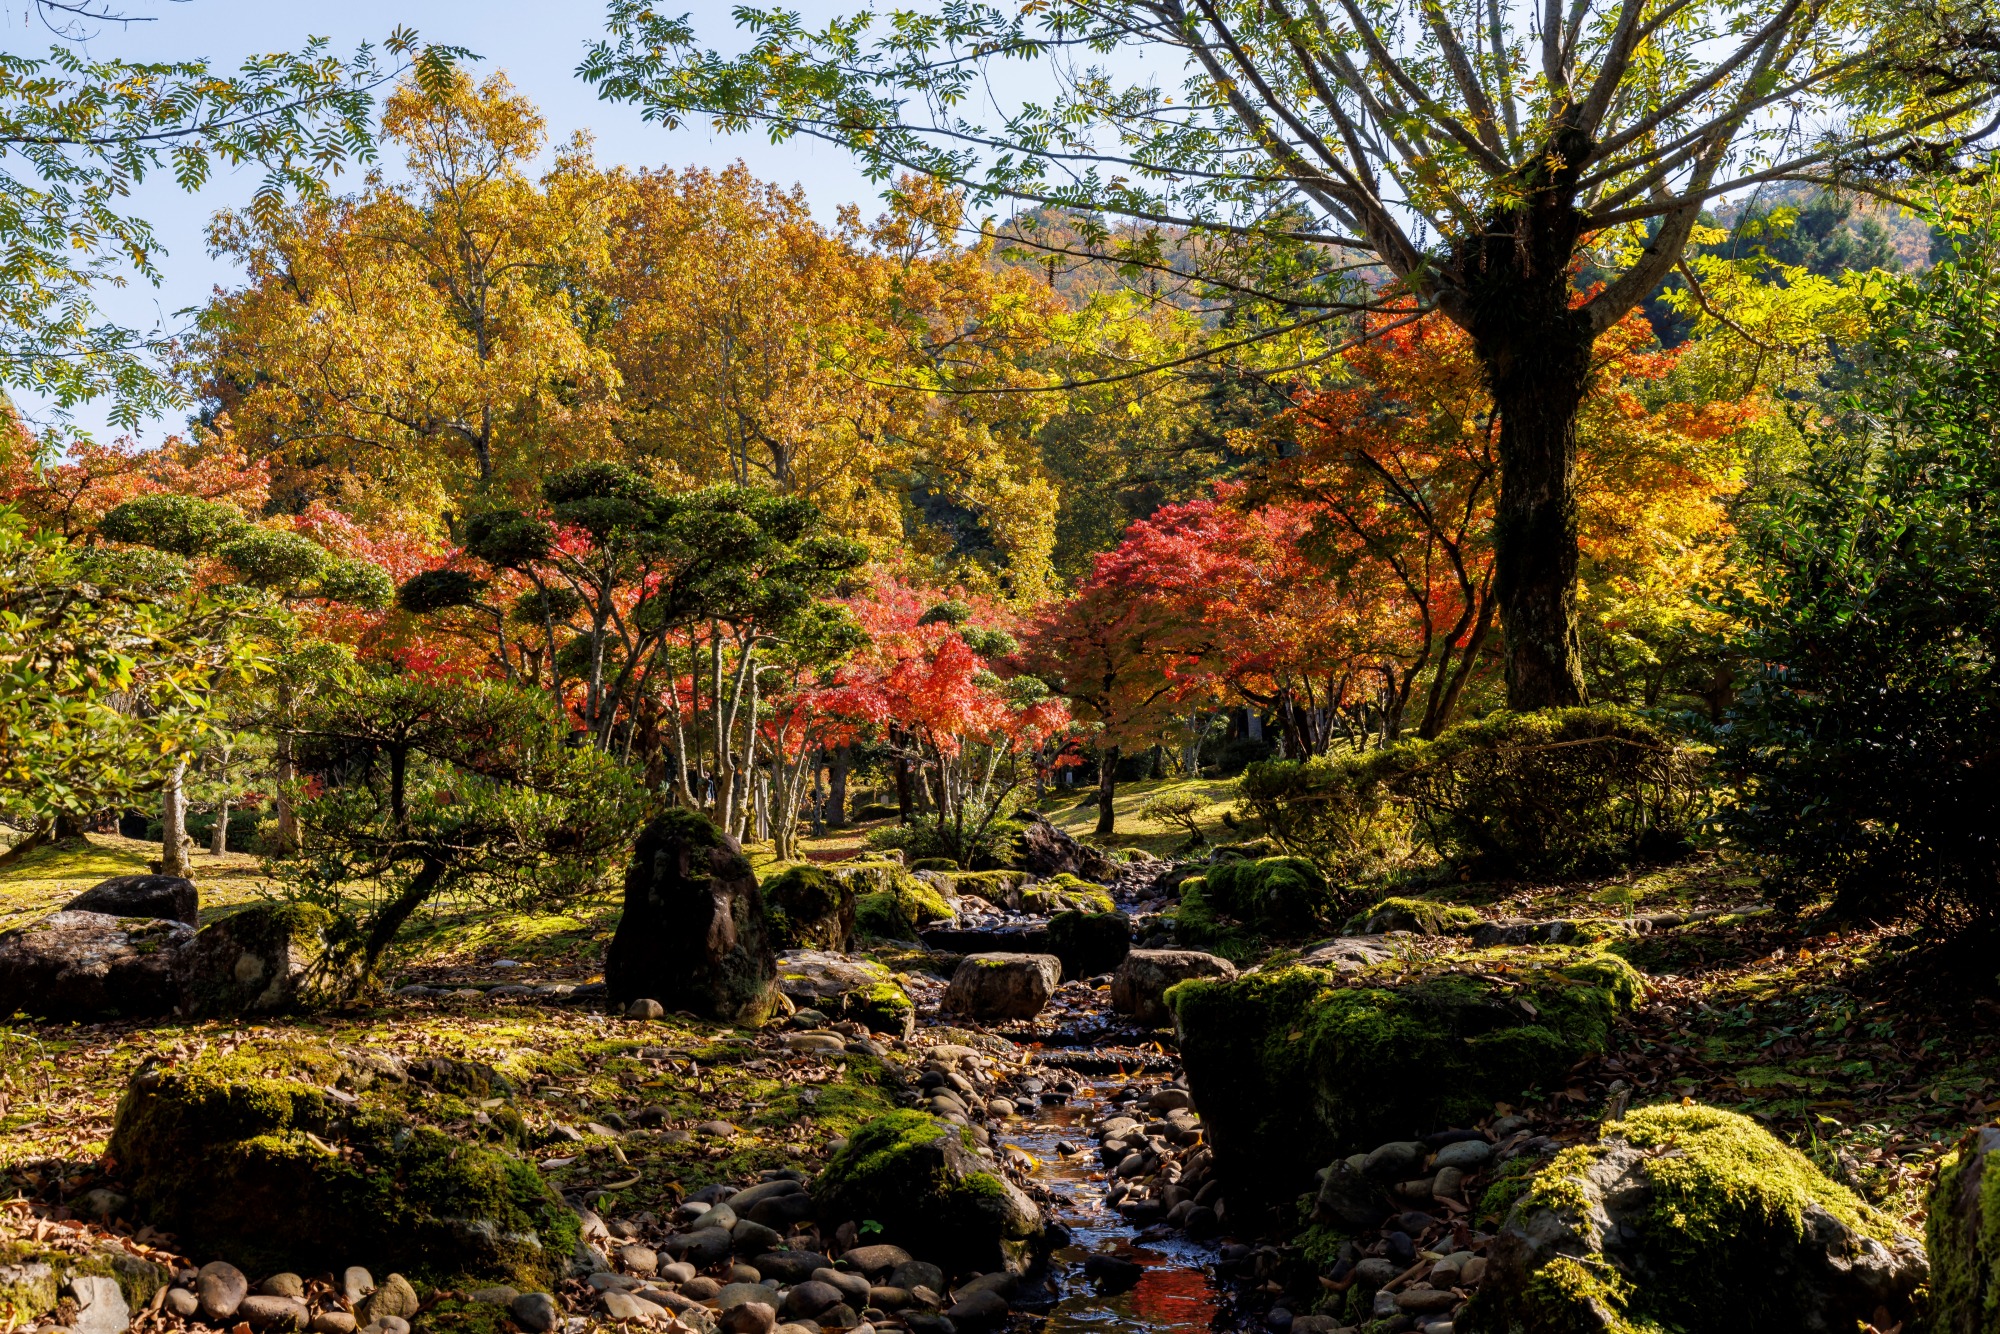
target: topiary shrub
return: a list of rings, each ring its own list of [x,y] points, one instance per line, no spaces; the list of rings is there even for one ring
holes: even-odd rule
[[[1241,782],[1244,804],[1283,846],[1331,865],[1355,867],[1388,855],[1410,840],[1425,844],[1450,866],[1484,876],[1562,875],[1684,855],[1712,807],[1703,753],[1628,711],[1604,708],[1570,708],[1524,714],[1501,712],[1451,728],[1434,740],[1404,742],[1361,754],[1254,765]]]
[[[1480,1120],[1497,1100],[1516,1101],[1565,1077],[1573,1062],[1604,1049],[1615,1020],[1630,1009],[1642,987],[1637,973],[1620,958],[1561,948],[1522,948],[1509,953],[1507,978],[1492,975],[1493,955],[1446,964],[1407,980],[1402,962],[1349,974],[1304,967],[1182,982],[1167,992],[1189,1080],[1233,1213],[1275,1205],[1308,1187],[1311,1171],[1334,1157]]]

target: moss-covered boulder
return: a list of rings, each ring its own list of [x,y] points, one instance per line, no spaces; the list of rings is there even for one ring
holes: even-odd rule
[[[261,1042],[171,1068],[148,1063],[135,1074],[120,1102],[108,1150],[143,1215],[191,1253],[226,1258],[250,1273],[319,1272],[352,1264],[438,1282],[467,1276],[545,1290],[558,1279],[578,1240],[578,1218],[517,1150],[525,1128],[510,1107],[469,1103],[453,1092],[453,1082],[405,1083],[394,1064],[306,1043]]]
[[[1637,972],[1619,958],[1563,949],[1522,950],[1465,956],[1417,972],[1400,962],[1338,970],[1295,966],[1228,979],[1191,979],[1168,991],[1187,1074],[1233,1212],[1290,1199],[1309,1186],[1312,1170],[1340,1156],[1478,1121],[1497,1100],[1519,1101],[1527,1091],[1551,1087],[1579,1059],[1604,1050],[1614,1024],[1641,990]]]
[[[270,903],[250,906],[203,927],[183,954],[184,1012],[196,1016],[250,1015],[311,1007],[344,994],[355,976],[329,937],[336,920],[325,908],[305,903]]]
[[[667,1009],[728,1022],[759,1022],[772,1008],[775,965],[760,887],[737,841],[698,813],[676,807],[658,815],[638,838],[626,877],[624,910],[605,958],[605,984],[614,1000],[654,999]]]
[[[1155,1028],[1172,1023],[1172,1016],[1163,997],[1176,984],[1194,978],[1233,978],[1237,976],[1235,964],[1217,956],[1193,950],[1130,950],[1111,981],[1111,1003],[1116,1012],[1129,1015],[1138,1023]]]
[[[1345,931],[1351,935],[1372,935],[1398,931],[1427,935],[1459,935],[1470,933],[1485,920],[1477,910],[1466,906],[1414,898],[1392,897],[1383,900],[1356,914],[1347,921]],[[1502,944],[1532,943],[1526,940],[1495,941],[1481,943]],[[1578,943],[1572,940],[1533,943]]]
[[[825,951],[792,951],[778,957],[776,986],[799,1008],[814,1008],[833,1017],[858,1022],[873,1031],[907,1038],[914,1029],[915,1006],[888,968],[873,961]]]
[[[860,935],[885,940],[915,940],[920,928],[929,924],[956,920],[956,909],[935,886],[920,879],[897,864],[884,862],[879,872],[871,870],[869,880],[881,886],[861,893],[856,902],[856,930]]]
[[[1988,1126],[1969,1131],[1943,1163],[1929,1196],[1926,1235],[1930,1272],[1930,1329],[1939,1334],[1996,1334],[2000,1329],[2000,1127]]]
[[[1124,913],[1067,911],[1058,913],[1050,919],[1048,926],[1049,951],[1061,961],[1064,977],[1072,980],[1108,973],[1119,967],[1131,949],[1131,920]]]
[[[1310,862],[1298,857],[1283,856],[1224,861],[1209,868],[1201,891],[1212,911],[1240,922],[1251,929],[1275,936],[1294,936],[1314,931],[1330,917],[1339,897],[1325,875]]]
[[[1018,892],[1020,910],[1033,913],[1050,914],[1071,911],[1105,914],[1115,911],[1115,903],[1105,886],[1068,874],[1059,874],[1027,886]]]
[[[1480,1293],[1453,1323],[1468,1334],[1535,1334],[1586,1331],[1627,1334],[1661,1330],[1699,1330],[1706,1334],[1819,1334],[1908,1321],[1926,1266],[1918,1243],[1751,1119],[1719,1109],[1687,1105],[1644,1108],[1605,1126],[1598,1142],[1566,1150],[1537,1175],[1494,1240]]]
[[[119,1293],[129,1310],[143,1310],[173,1277],[166,1267],[114,1246],[79,1251],[53,1244],[40,1244],[26,1238],[0,1244],[0,1321],[10,1328],[32,1327],[38,1318],[52,1314],[64,1287],[79,1278],[109,1278],[118,1285]]]
[[[956,1275],[1027,1267],[1043,1243],[1044,1224],[1036,1204],[977,1155],[970,1131],[917,1111],[893,1111],[861,1125],[816,1179],[811,1191],[828,1234],[843,1223],[873,1221],[881,1227],[880,1241],[900,1246]]]
[[[843,951],[851,948],[855,928],[856,892],[852,882],[813,864],[793,864],[764,880],[761,886],[772,945],[775,950],[820,950]]]
[[[970,896],[998,906],[1017,910],[1021,908],[1021,892],[1032,878],[1028,872],[1017,870],[989,870],[938,875],[937,879],[948,885],[951,894],[961,897]]]

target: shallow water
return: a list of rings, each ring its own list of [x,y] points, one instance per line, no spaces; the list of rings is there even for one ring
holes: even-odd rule
[[[1052,1266],[1059,1298],[1048,1314],[1047,1334],[1094,1334],[1099,1331],[1146,1330],[1169,1334],[1207,1334],[1215,1327],[1220,1295],[1210,1272],[1216,1251],[1178,1236],[1142,1242],[1121,1215],[1101,1202],[1106,1181],[1090,1179],[1097,1164],[1096,1143],[1086,1130],[1090,1115],[1117,1084],[1094,1081],[1066,1106],[1038,1108],[1033,1121],[1012,1122],[999,1139],[1033,1158],[1032,1176],[1057,1197],[1056,1219],[1071,1231],[1072,1245],[1054,1253]],[[1144,1272],[1134,1289],[1113,1295],[1099,1295],[1094,1282],[1083,1276],[1083,1261],[1092,1253],[1113,1253],[1142,1265]],[[1067,1158],[1057,1153],[1056,1144],[1065,1139],[1086,1151]]]

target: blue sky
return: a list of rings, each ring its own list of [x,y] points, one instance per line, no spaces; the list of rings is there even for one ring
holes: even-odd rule
[[[671,132],[643,122],[633,108],[601,102],[573,73],[589,41],[601,34],[602,6],[593,0],[343,0],[339,4],[267,0],[122,0],[123,11],[155,21],[100,28],[82,47],[92,56],[137,59],[206,58],[229,69],[251,54],[296,48],[307,35],[326,36],[342,51],[382,38],[400,24],[416,28],[425,39],[466,46],[483,57],[474,70],[503,69],[518,88],[541,106],[554,141],[581,127],[595,132],[599,161],[637,166],[722,165],[742,157],[764,179],[804,186],[817,214],[830,221],[840,203],[875,200],[876,192],[841,151],[805,140],[776,148],[758,136],[718,136],[694,127]],[[214,287],[236,282],[234,267],[207,256],[202,234],[213,211],[247,203],[257,172],[221,173],[196,195],[181,194],[169,181],[148,182],[134,199],[134,211],[152,221],[166,250],[161,287],[139,284],[106,295],[102,304],[115,319],[142,327],[174,322],[173,311],[202,303]],[[41,53],[53,40],[22,0],[0,0],[0,41],[9,52]],[[714,0],[681,0],[703,23],[705,41],[727,48],[735,46],[724,3]],[[73,414],[74,425],[105,438],[112,434],[98,405],[85,405]],[[149,444],[182,425],[179,417],[149,424],[139,435]]]

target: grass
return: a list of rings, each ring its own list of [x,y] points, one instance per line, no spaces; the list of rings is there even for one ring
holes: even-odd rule
[[[0,930],[23,925],[62,907],[65,903],[108,877],[147,873],[160,854],[159,845],[116,835],[88,834],[84,838],[34,849],[13,864],[0,869]],[[204,923],[260,897],[269,881],[260,858],[246,853],[226,853],[218,858],[200,850],[193,855],[193,877],[200,891]]]

